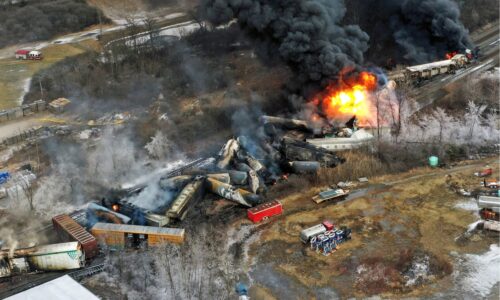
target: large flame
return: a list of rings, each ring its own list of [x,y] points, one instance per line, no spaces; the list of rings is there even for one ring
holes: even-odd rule
[[[319,105],[328,119],[345,120],[355,115],[361,124],[366,124],[372,119],[373,109],[373,105],[370,99],[372,92],[377,88],[377,76],[368,72],[361,72],[354,76],[345,77],[346,72],[342,72],[338,83],[328,86],[324,92],[314,100],[315,104]]]
[[[458,51],[453,51],[445,54],[445,58],[448,60],[452,59],[454,56],[458,54]]]

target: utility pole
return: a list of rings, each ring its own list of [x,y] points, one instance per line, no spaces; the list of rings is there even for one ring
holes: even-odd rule
[[[99,32],[100,30],[99,35],[100,39],[102,36],[103,31],[102,22],[102,13],[100,9],[98,9],[98,18],[100,27]]]
[[[39,77],[39,83],[41,98],[42,101],[44,97],[43,96],[43,90],[41,80]]]

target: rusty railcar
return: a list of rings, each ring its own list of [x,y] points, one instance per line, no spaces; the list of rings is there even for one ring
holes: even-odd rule
[[[168,242],[180,244],[184,241],[185,235],[185,229],[145,226],[104,223],[97,223],[91,228],[91,233],[96,237],[100,244],[102,244],[114,249],[133,248],[139,248],[153,246],[157,246]]]
[[[64,241],[78,241],[81,245],[87,259],[90,259],[94,257],[98,254],[98,247],[96,238],[93,236],[68,215],[62,214],[64,215],[59,215],[52,218],[53,226],[57,233],[60,239]]]

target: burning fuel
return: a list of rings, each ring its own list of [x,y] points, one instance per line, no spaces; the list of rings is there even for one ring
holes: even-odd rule
[[[322,92],[314,98],[312,102],[321,109],[323,113],[329,120],[333,119],[344,120],[356,115],[361,124],[365,124],[372,119],[374,114],[373,95],[377,88],[377,77],[375,74],[365,71],[359,73],[353,76],[349,70],[345,69],[341,72],[339,81],[330,85]]]
[[[450,59],[454,57],[454,56],[458,54],[458,51],[453,51],[445,54],[445,58],[449,60]]]

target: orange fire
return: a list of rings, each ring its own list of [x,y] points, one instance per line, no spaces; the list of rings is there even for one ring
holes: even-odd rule
[[[112,210],[116,212],[120,211],[119,210],[119,205],[117,204],[113,204],[112,206]]]
[[[363,124],[370,119],[373,110],[371,101],[369,99],[371,92],[375,90],[377,86],[377,78],[374,74],[367,72],[361,72],[355,76],[344,78],[345,71],[343,72],[338,84],[328,86],[325,92],[319,96],[321,100],[317,98],[313,100],[313,103],[317,104],[321,103],[321,107],[325,115],[330,119],[343,119],[350,118],[354,115],[358,118],[359,122]]]
[[[452,58],[459,53],[457,52],[459,51],[453,51],[445,54],[445,58],[448,60]]]

